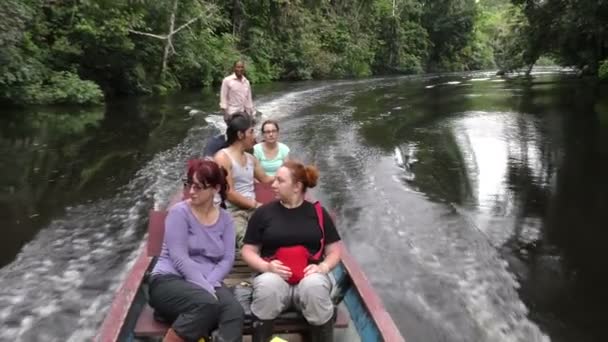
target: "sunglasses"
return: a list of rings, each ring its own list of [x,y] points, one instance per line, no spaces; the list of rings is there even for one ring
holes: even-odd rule
[[[188,181],[187,179],[183,179],[183,184],[185,188],[189,189],[191,188],[198,192],[199,191],[208,189],[212,187],[211,185],[201,184],[203,185]]]

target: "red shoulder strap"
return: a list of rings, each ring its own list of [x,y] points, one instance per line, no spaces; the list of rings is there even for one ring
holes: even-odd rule
[[[324,249],[325,234],[323,209],[320,203],[318,201],[313,204],[314,205],[318,221],[322,234],[322,236],[320,240],[320,247],[319,251],[312,256],[313,261],[314,260],[320,260],[322,254]]]

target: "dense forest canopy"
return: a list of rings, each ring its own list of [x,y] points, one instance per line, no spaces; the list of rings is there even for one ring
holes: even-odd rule
[[[531,67],[541,59],[579,68],[584,73],[608,77],[608,0],[588,1],[568,0],[226,0],[3,0],[0,4],[0,101],[15,104],[50,103],[94,103],[103,101],[103,96],[155,93],[205,86],[219,82],[236,59],[245,60],[251,82],[265,82],[279,79],[296,80],[316,78],[362,77],[377,74],[413,73],[494,69],[506,72]]]

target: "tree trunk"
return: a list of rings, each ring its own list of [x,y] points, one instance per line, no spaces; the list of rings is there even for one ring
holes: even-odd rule
[[[192,18],[183,24],[176,28],[175,25],[179,0],[173,0],[173,6],[169,21],[168,33],[164,35],[157,34],[128,29],[129,32],[134,34],[146,36],[164,41],[164,52],[163,52],[161,68],[159,76],[161,83],[165,81],[166,74],[168,69],[168,60],[171,55],[176,53],[173,43],[173,36],[185,28],[189,28],[191,24],[204,19],[206,14],[211,15],[217,11],[218,8],[203,1],[200,1],[202,5],[207,6],[206,11],[205,9],[197,16]]]
[[[530,75],[532,70],[534,66],[534,63],[531,63],[528,67],[527,71],[526,72],[526,76],[529,76]]]
[[[234,0],[233,3],[232,19],[233,29],[233,36],[240,38],[241,28],[242,14],[241,16],[242,11],[241,8],[242,4],[241,4],[240,0]]]
[[[163,56],[161,69],[160,76],[161,83],[165,81],[165,76],[166,74],[169,55],[171,51],[172,45],[172,37],[174,33],[175,25],[175,21],[178,5],[179,0],[174,0],[173,7],[170,18],[169,27],[168,33],[166,38]]]

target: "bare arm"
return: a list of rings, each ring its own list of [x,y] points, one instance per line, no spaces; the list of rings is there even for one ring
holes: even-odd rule
[[[259,182],[264,183],[271,183],[274,181],[275,177],[267,175],[261,166],[261,165],[257,158],[254,158],[254,176]]]
[[[331,271],[335,267],[337,266],[341,259],[341,241],[338,241],[325,246],[325,258],[321,265],[327,266],[327,272]]]
[[[285,155],[283,159],[283,163],[287,162],[289,160],[290,148],[286,145],[282,144],[280,145],[285,146],[286,151]]]
[[[326,274],[330,272],[333,268],[337,266],[341,259],[341,240],[333,243],[329,244],[324,247],[324,254],[325,258],[324,261],[318,264],[311,264],[307,266],[304,270],[306,276],[315,273],[321,273]]]
[[[231,161],[224,151],[220,150],[215,154],[214,158],[217,163],[222,166],[227,170],[227,176],[226,178],[228,183],[227,200],[240,208],[247,209],[253,209],[259,206],[257,201],[253,199],[247,198],[235,191],[234,185],[234,181],[232,175],[232,166]]]
[[[260,257],[260,250],[259,246],[250,244],[244,244],[241,250],[241,255],[244,261],[252,268],[262,273],[269,272],[277,274],[284,279],[289,279],[292,274],[290,268],[282,264],[282,262],[276,259],[269,262]]]
[[[260,255],[260,250],[259,246],[250,244],[244,244],[241,250],[241,255],[243,259],[250,267],[259,272],[265,273],[269,271],[269,262],[265,261]]]

